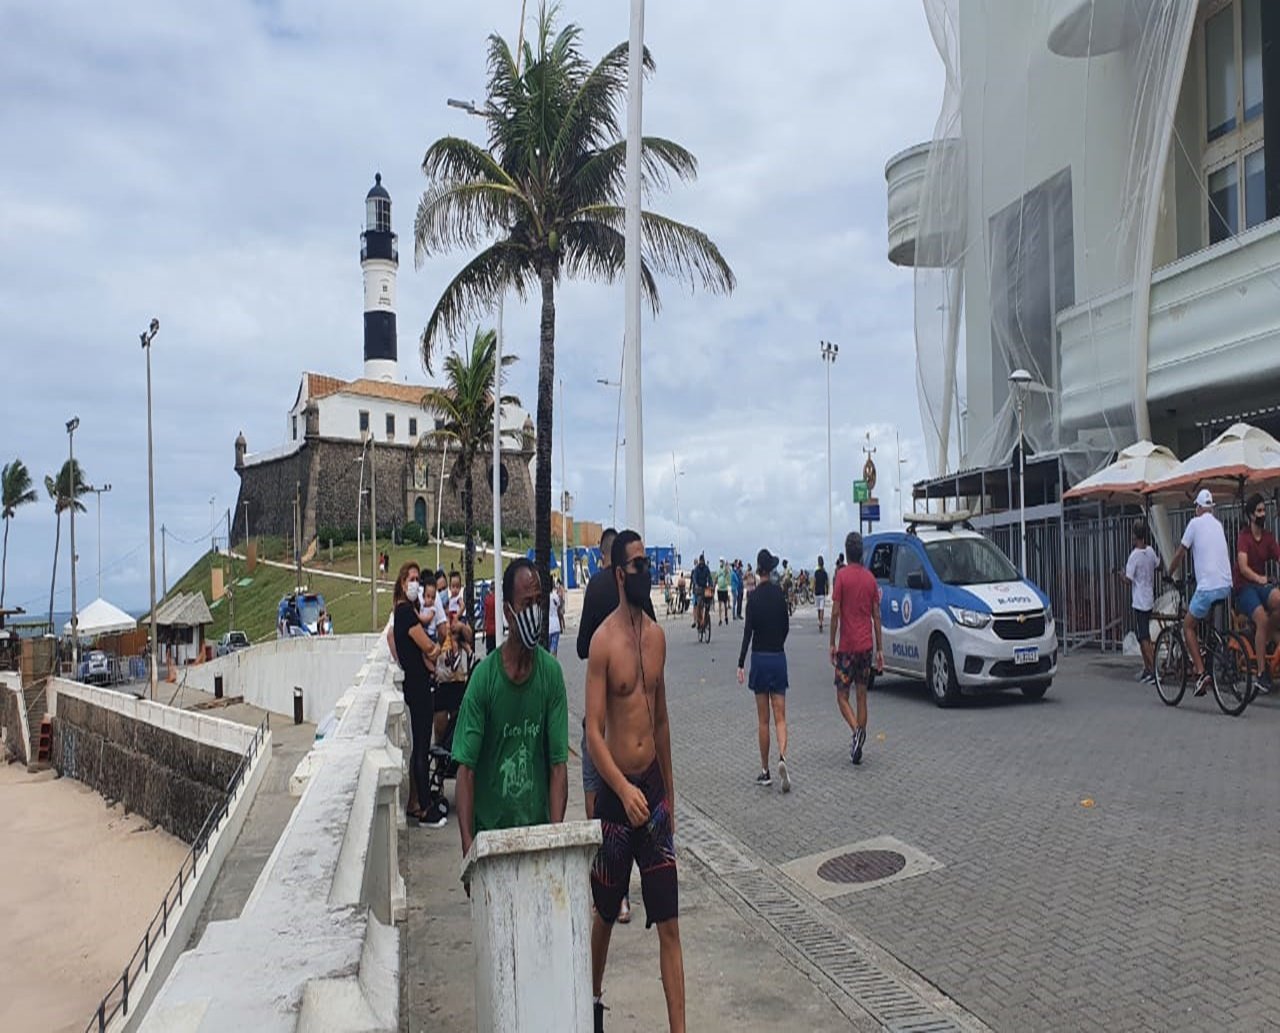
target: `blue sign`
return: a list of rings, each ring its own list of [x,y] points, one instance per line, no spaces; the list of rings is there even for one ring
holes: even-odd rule
[[[880,522],[881,517],[879,503],[864,503],[862,506],[862,519],[870,523]]]

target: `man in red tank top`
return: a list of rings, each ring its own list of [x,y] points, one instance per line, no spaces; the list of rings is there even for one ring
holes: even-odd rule
[[[835,685],[838,709],[853,733],[849,759],[856,765],[861,763],[867,728],[867,686],[873,665],[877,672],[883,672],[882,636],[879,587],[874,577],[862,564],[863,542],[860,533],[850,531],[845,540],[846,564],[837,571],[832,591],[832,606],[830,626],[830,656],[835,672]],[[856,714],[849,698],[851,684],[856,690]]]

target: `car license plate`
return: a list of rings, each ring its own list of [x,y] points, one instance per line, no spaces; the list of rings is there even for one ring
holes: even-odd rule
[[[1013,656],[1015,664],[1020,665],[1034,664],[1038,662],[1039,658],[1039,651],[1038,646],[1016,647]]]

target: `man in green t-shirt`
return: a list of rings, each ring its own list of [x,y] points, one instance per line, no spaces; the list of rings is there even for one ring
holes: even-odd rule
[[[539,643],[543,593],[535,567],[522,557],[509,564],[504,573],[503,597],[508,623],[514,632],[474,670],[463,699],[453,739],[453,756],[457,764],[456,805],[464,855],[478,831],[563,822],[567,801],[568,718],[566,690],[561,666]]]

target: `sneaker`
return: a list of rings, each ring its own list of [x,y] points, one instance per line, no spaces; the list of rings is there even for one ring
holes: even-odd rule
[[[447,824],[447,816],[437,811],[435,812],[425,812],[419,817],[418,822],[419,827],[424,827],[434,829],[444,828]]]
[[[1208,672],[1204,672],[1197,678],[1194,696],[1199,697],[1204,696],[1212,684],[1211,676]]]
[[[855,736],[855,743],[852,755],[852,763],[856,765],[861,764],[866,733],[865,728],[860,728]]]
[[[1148,672],[1144,669],[1135,675],[1135,680],[1141,682],[1145,682],[1148,676]]]
[[[768,770],[764,768],[755,779],[755,784],[760,787],[767,787],[772,785],[772,779]]]
[[[604,1027],[604,1012],[606,1009],[601,1001],[597,1000],[593,1004],[594,1010],[594,1033],[603,1033]]]
[[[778,768],[782,792],[785,794],[790,792],[791,786],[787,765],[784,758],[780,758]]]
[[[1147,684],[1155,684],[1155,676],[1153,671],[1148,670],[1144,670],[1140,676],[1140,682]]]
[[[855,764],[860,763],[859,740],[856,730],[852,736],[850,751],[850,761]]]

